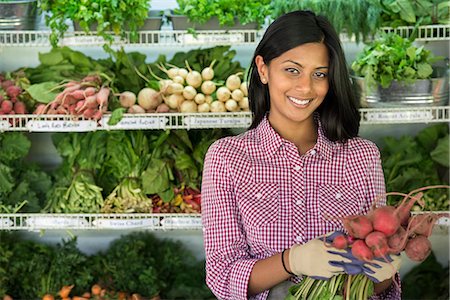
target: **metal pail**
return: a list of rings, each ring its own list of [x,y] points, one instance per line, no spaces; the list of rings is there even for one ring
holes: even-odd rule
[[[37,13],[38,9],[37,4],[37,0],[11,0],[13,1],[0,2],[0,30],[31,30],[35,29],[37,21]]]

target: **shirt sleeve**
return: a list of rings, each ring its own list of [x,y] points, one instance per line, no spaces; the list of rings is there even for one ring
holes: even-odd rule
[[[257,260],[249,257],[247,244],[235,197],[234,186],[227,161],[227,157],[220,140],[214,143],[208,151],[205,158],[202,181],[202,219],[206,266],[206,283],[211,290],[218,299],[247,299],[247,287],[252,268]]]
[[[399,275],[399,273],[397,273],[393,282],[389,288],[388,288],[383,292],[379,294],[374,295],[368,299],[371,300],[401,300],[401,283]]]

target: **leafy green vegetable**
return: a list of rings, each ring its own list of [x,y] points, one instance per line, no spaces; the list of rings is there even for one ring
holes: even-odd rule
[[[38,102],[43,103],[48,103],[54,100],[58,92],[53,91],[53,89],[59,85],[55,82],[44,82],[42,83],[34,84],[29,86],[26,90],[30,95],[30,96]]]

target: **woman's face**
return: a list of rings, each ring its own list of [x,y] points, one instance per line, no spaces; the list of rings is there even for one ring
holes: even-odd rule
[[[328,51],[326,47],[323,43],[308,43],[299,46],[288,51],[271,61],[269,65],[265,64],[261,56],[257,56],[255,60],[261,80],[263,84],[268,84],[269,89],[271,110],[270,108],[269,121],[284,125],[286,121],[298,123],[308,119],[312,119],[313,113],[323,101],[329,89],[328,77],[329,63]]]

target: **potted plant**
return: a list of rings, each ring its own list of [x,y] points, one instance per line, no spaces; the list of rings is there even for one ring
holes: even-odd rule
[[[95,1],[91,2],[74,0],[40,0],[40,6],[43,11],[49,13],[45,16],[47,25],[51,28],[52,32],[50,39],[52,45],[56,46],[59,40],[68,29],[67,19],[71,20],[82,30],[86,32],[96,31],[97,35],[103,37],[105,41],[111,43],[114,39],[114,35],[118,36],[125,37],[125,32],[129,29],[131,40],[137,36],[137,30],[141,27],[148,16],[150,3],[148,0],[122,0],[118,2],[114,1]]]
[[[365,46],[363,50],[352,64],[351,68],[354,72],[352,78],[358,96],[363,107],[376,107],[418,105],[446,105],[448,101],[448,79],[444,71],[437,66],[433,67],[433,63],[443,58],[432,55],[431,51],[424,48],[424,46],[416,47],[411,40],[402,37],[394,33],[382,33],[379,39],[373,41]]]
[[[169,17],[175,30],[184,30],[190,28],[197,30],[250,29],[258,29],[265,23],[265,19],[269,14],[269,8],[270,0],[264,0],[260,1],[240,0],[177,0],[178,6]]]
[[[37,23],[38,11],[37,4],[37,0],[0,0],[0,30],[31,30],[35,29]]]

